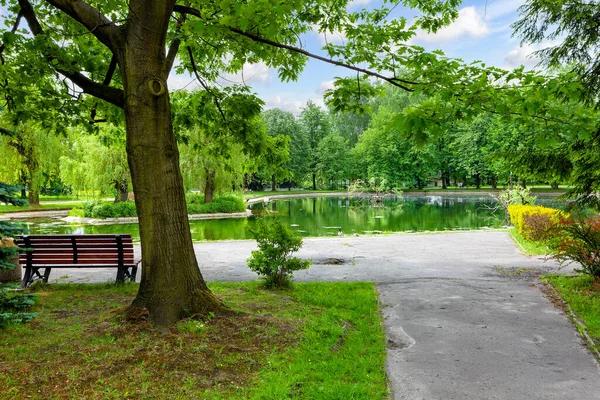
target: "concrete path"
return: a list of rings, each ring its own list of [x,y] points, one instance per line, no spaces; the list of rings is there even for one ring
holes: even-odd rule
[[[388,372],[396,399],[508,399],[600,399],[600,371],[597,363],[563,313],[555,309],[544,297],[535,277],[539,272],[556,272],[556,265],[536,257],[522,256],[505,232],[468,232],[461,233],[403,236],[358,237],[307,239],[299,256],[313,259],[314,264],[310,269],[296,273],[297,281],[376,281],[381,298],[388,342]],[[245,260],[256,246],[253,241],[196,243],[195,249],[204,277],[208,280],[241,281],[257,278],[245,265]],[[104,281],[114,279],[114,271],[98,270],[53,272],[54,278],[67,274],[70,281]],[[340,259],[344,264],[331,264]]]

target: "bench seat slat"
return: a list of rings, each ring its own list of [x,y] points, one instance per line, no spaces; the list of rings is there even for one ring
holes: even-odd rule
[[[26,254],[22,254],[20,257],[21,260],[25,260],[29,258],[35,259],[38,258],[58,259],[63,258],[73,258],[73,252],[57,253],[47,253],[33,252],[30,257]],[[107,258],[118,258],[119,253],[115,251],[104,253],[88,253],[84,254],[78,253],[78,259],[84,259]],[[125,253],[124,251],[123,256],[125,258],[134,258],[134,252]]]
[[[34,263],[32,266],[35,268],[88,268],[93,267],[102,268],[104,267],[117,268],[119,267],[116,263],[100,264],[102,263],[86,264],[73,264],[65,263],[57,264],[53,263],[49,264],[40,264]],[[122,266],[126,268],[136,267],[139,264],[135,263],[126,263]]]

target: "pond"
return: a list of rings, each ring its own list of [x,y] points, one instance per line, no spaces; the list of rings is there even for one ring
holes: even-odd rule
[[[276,215],[284,220],[294,229],[304,236],[320,237],[337,235],[340,228],[345,235],[360,234],[375,234],[397,232],[413,232],[501,228],[505,222],[503,213],[499,210],[494,212],[495,202],[490,196],[405,196],[401,199],[386,200],[379,206],[375,207],[365,198],[331,197],[322,197],[283,199],[270,202],[266,208],[260,203],[250,206],[254,213]],[[47,219],[25,221],[30,234],[73,234],[129,233],[139,240],[139,227],[137,223],[90,225],[73,224]],[[251,239],[250,229],[256,223],[254,218],[247,219],[230,219],[190,221],[193,241],[214,240]],[[553,206],[551,199],[542,199],[540,203]]]

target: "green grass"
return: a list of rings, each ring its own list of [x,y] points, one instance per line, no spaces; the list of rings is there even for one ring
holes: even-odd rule
[[[124,398],[189,399],[388,399],[385,369],[385,340],[376,292],[372,283],[316,283],[296,284],[293,290],[269,291],[261,289],[257,282],[243,283],[213,283],[209,286],[225,302],[240,313],[232,317],[215,316],[204,321],[184,320],[166,336],[141,325],[131,325],[118,321],[116,311],[130,303],[138,285],[53,285],[41,287],[39,303],[33,309],[40,314],[32,323],[10,327],[0,333],[0,385],[3,389],[2,399],[40,398],[46,399],[59,398],[118,399]]]
[[[571,308],[581,322],[585,325],[576,324],[580,334],[584,328],[595,343],[595,346],[590,344],[591,348],[597,352],[600,351],[600,284],[596,283],[591,276],[585,275],[572,276],[558,275],[548,275],[543,276],[544,282],[549,282],[558,292],[562,298]]]
[[[548,246],[546,242],[540,242],[530,241],[526,239],[520,234],[516,230],[514,227],[508,230],[511,237],[519,249],[525,254],[530,256],[537,255],[545,255],[549,254],[549,250]]]
[[[18,212],[37,211],[44,210],[42,211],[57,210],[69,210],[78,205],[83,205],[86,201],[81,201],[77,202],[70,202],[63,204],[41,204],[37,206],[23,206],[3,205],[5,204],[0,205],[0,213],[11,213]]]

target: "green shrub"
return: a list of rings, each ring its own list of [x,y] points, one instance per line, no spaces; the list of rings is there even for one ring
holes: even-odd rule
[[[186,195],[186,202],[188,205],[193,204],[203,204],[204,202],[204,195],[200,193],[190,193]]]
[[[189,214],[221,213],[227,213],[244,212],[246,208],[245,203],[243,199],[233,195],[220,197],[215,198],[211,203],[203,203],[204,196],[196,194],[188,195],[186,199],[188,203],[187,205]]]
[[[37,314],[27,312],[28,308],[35,303],[36,295],[19,292],[15,290],[17,286],[6,284],[0,284],[0,328],[3,328],[10,324],[27,322],[34,318]],[[13,261],[19,250],[14,244],[11,239],[3,239],[23,233],[25,229],[23,225],[17,224],[7,221],[0,221],[0,255],[0,270],[10,270],[17,266]],[[0,201],[6,203],[17,205],[23,203],[14,197],[20,188],[5,184],[0,181]]]
[[[15,285],[8,285],[4,284],[0,286],[0,328],[4,328],[8,325],[12,324],[29,322],[36,317],[37,313],[26,312],[28,308],[35,304],[37,298],[37,294],[28,293],[24,293],[14,290],[18,287]]]
[[[258,250],[252,252],[251,257],[247,259],[248,265],[251,270],[262,276],[265,286],[269,288],[274,287],[280,288],[289,286],[290,284],[293,271],[307,269],[311,264],[311,260],[302,260],[296,257],[291,257],[292,253],[298,251],[301,247],[303,242],[301,237],[279,219],[262,218],[258,220],[257,228],[251,230],[252,234],[258,243]]]
[[[539,241],[548,239],[555,235],[560,219],[563,214],[560,210],[539,206],[516,204],[510,204],[508,210],[510,220],[518,233],[528,240]]]
[[[78,217],[85,217],[85,212],[83,208],[77,207],[75,208],[73,208],[68,214],[69,216]]]
[[[580,264],[581,268],[574,269],[576,272],[592,276],[595,281],[600,281],[600,216],[594,216],[577,220],[572,218],[566,219],[562,219],[560,223],[560,237],[550,242],[551,258],[556,259],[563,267],[574,262]]]
[[[130,217],[134,217],[137,215],[134,201],[120,202],[115,203],[113,202],[96,201],[85,203],[83,207],[83,216],[89,218],[109,218]],[[79,212],[72,210],[73,214],[69,213],[69,215],[81,216]]]

